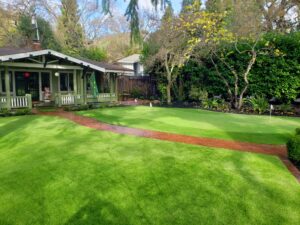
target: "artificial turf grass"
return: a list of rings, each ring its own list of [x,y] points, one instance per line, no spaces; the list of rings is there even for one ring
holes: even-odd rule
[[[246,115],[214,112],[196,109],[169,108],[137,106],[138,107],[123,107],[107,108],[77,112],[80,115],[92,117],[107,123],[131,127],[181,134],[195,136],[247,142],[265,144],[285,144],[288,139],[294,132],[295,128],[300,127],[300,118],[282,117],[277,117]]]
[[[52,117],[27,116],[0,119],[0,224],[197,224],[298,224],[300,219],[300,185],[277,158],[257,154],[245,153],[146,139],[98,131],[79,126],[69,121]]]

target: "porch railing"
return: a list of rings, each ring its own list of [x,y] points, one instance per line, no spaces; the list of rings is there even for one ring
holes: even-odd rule
[[[0,108],[9,108],[9,107],[13,109],[24,108],[32,108],[32,99],[30,94],[26,94],[25,96],[11,96],[10,98],[10,102],[8,106],[8,101],[7,97],[0,97]]]
[[[84,96],[80,95],[68,94],[64,95],[60,94],[57,94],[55,99],[56,105],[60,106],[77,105],[84,104],[85,101]],[[86,98],[86,102],[89,103],[95,103],[108,102],[112,102],[117,101],[117,95],[114,93],[100,93],[99,95],[95,97],[92,95],[87,95]]]
[[[56,105],[61,106],[74,105],[81,104],[83,103],[83,99],[81,95],[75,95],[71,94],[65,95],[58,94],[55,99]]]
[[[7,98],[5,97],[0,97],[0,109],[3,108],[7,108]]]
[[[98,103],[105,102],[112,102],[117,101],[117,95],[114,93],[101,93],[96,96],[96,97],[92,95],[87,95],[87,98],[88,102],[100,102]]]

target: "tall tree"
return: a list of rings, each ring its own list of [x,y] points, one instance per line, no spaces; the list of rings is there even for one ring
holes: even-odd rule
[[[182,3],[182,7],[181,11],[183,12],[190,9],[187,9],[192,6],[194,7],[194,10],[200,10],[201,4],[201,0],[183,0]]]
[[[262,31],[258,23],[253,19],[254,15],[252,10],[247,10],[243,11],[240,9],[251,9],[253,2],[242,2],[237,0],[232,12],[235,17],[234,18],[228,17],[226,12],[221,13],[215,12],[200,12],[186,15],[190,17],[189,18],[184,26],[187,31],[193,34],[193,37],[189,43],[195,43],[196,49],[195,53],[201,56],[196,57],[200,60],[209,58],[212,64],[215,68],[216,73],[223,82],[226,88],[233,107],[240,110],[243,105],[245,95],[249,87],[249,78],[251,75],[251,71],[257,59],[258,55],[270,53],[268,46],[262,46],[258,45],[262,35]],[[245,59],[245,64],[236,64],[233,56]],[[221,73],[220,65],[228,71],[228,77]]]
[[[37,21],[40,37],[40,41],[42,48],[47,49],[61,50],[61,48],[55,36],[51,26],[48,21],[47,21],[40,17],[39,18],[38,16]],[[34,38],[34,33],[32,28],[31,19],[31,15],[26,15],[26,14],[20,16],[18,21],[17,24],[17,29],[18,43],[15,43],[16,45],[21,46],[31,46]]]
[[[182,67],[189,58],[191,49],[188,43],[188,39],[186,34],[181,31],[181,18],[173,16],[173,12],[171,7],[169,6],[166,11],[165,15],[163,17],[162,24],[159,30],[152,34],[147,43],[145,44],[143,52],[144,60],[147,69],[154,68],[158,67],[162,72],[161,74],[166,81],[166,89],[167,103],[171,105],[172,99],[171,93],[173,84],[175,83],[178,77],[180,68]]]
[[[206,0],[206,9],[211,12],[223,12],[227,11],[230,18],[235,22],[239,23],[244,22],[249,23],[249,21],[242,21],[239,19],[243,18],[244,13],[250,14],[251,12],[254,16],[250,17],[250,22],[255,20],[255,21],[260,23],[264,27],[264,31],[273,31],[288,32],[294,29],[299,25],[299,21],[295,21],[293,18],[293,14],[297,14],[297,4],[299,4],[299,0],[251,0],[253,1],[245,0]]]
[[[235,3],[237,1],[233,0],[206,0],[205,4],[206,8],[209,12],[223,12],[227,10],[230,10]]]
[[[130,23],[131,35],[131,41],[134,42],[139,42],[141,39],[139,25],[140,21],[139,20],[139,12],[138,14],[139,6],[139,0],[129,0],[128,6],[126,10],[125,15]],[[151,0],[152,5],[157,9],[157,8],[160,4],[161,8],[165,8],[166,6],[171,4],[171,0]],[[102,8],[105,13],[110,14],[112,14],[111,13],[110,9],[112,4],[111,4],[113,0],[102,0]],[[98,5],[100,0],[96,0]]]
[[[73,55],[79,55],[83,47],[84,41],[84,33],[82,27],[80,23],[80,17],[79,15],[77,1],[75,0],[61,0],[61,15],[58,20],[58,30],[61,35],[60,37],[62,44],[63,50],[67,53]]]
[[[16,34],[16,29],[15,22],[17,19],[13,12],[11,10],[7,10],[3,8],[0,7],[0,46],[10,45],[10,44],[14,42]]]
[[[297,23],[296,21],[292,21],[291,16],[295,13],[294,10],[297,6],[298,3],[299,5],[299,0],[256,0],[256,1],[260,8],[263,16],[265,28],[267,31],[271,31],[276,30],[282,32],[288,32],[295,27],[295,22]]]

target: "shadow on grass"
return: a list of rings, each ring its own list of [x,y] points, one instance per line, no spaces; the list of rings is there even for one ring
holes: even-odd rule
[[[43,130],[49,136],[54,134],[51,140],[45,139],[32,143],[28,152],[21,151],[10,159],[12,166],[10,170],[0,175],[5,181],[2,185],[6,187],[7,192],[16,194],[21,197],[24,192],[32,204],[39,200],[39,205],[13,205],[20,210],[30,208],[28,212],[40,219],[42,225],[46,222],[42,220],[47,216],[47,206],[55,207],[54,199],[64,203],[57,207],[55,211],[61,217],[68,218],[66,224],[70,225],[91,224],[128,224],[137,223],[141,218],[147,224],[191,224],[225,224],[288,224],[289,209],[297,209],[299,198],[296,192],[289,192],[285,189],[288,185],[279,184],[276,180],[263,180],[266,176],[252,170],[256,166],[248,166],[250,153],[239,153],[226,151],[226,154],[212,149],[167,142],[142,138],[136,138],[83,128],[61,119],[56,123],[51,123],[43,129],[38,125],[39,138],[44,138]],[[282,172],[286,169],[272,157],[260,156],[261,163],[266,162],[265,170],[277,168],[273,171]],[[77,203],[75,213],[71,215],[60,214],[58,209],[64,209],[75,198]],[[35,129],[32,123],[19,121],[22,125],[17,129],[16,136],[24,137],[26,127]],[[24,139],[14,139],[17,151],[24,146]],[[111,196],[118,202],[108,201],[95,197],[100,195],[109,200]],[[294,186],[292,182],[287,183],[292,190],[296,190],[296,180]],[[228,172],[226,165],[229,161],[233,165]],[[16,127],[17,123],[12,123],[5,128],[11,130],[10,126]],[[125,195],[120,202],[118,193]],[[18,154],[29,156],[21,159]],[[139,218],[130,209],[139,213]],[[51,187],[48,192],[44,192],[47,187]],[[273,174],[277,178],[281,178],[277,174]],[[48,133],[55,128],[55,132]],[[54,194],[55,198],[48,197]],[[273,175],[271,170],[268,174]],[[68,199],[64,197],[70,195]]]
[[[96,198],[96,199],[91,200],[85,205],[78,210],[65,224],[66,225],[110,225],[121,224],[125,225],[130,224],[126,216],[116,207],[110,202],[104,201]]]
[[[112,124],[153,130],[193,136],[200,137],[207,137],[219,139],[266,144],[284,144],[292,134],[295,126],[295,121],[291,119],[292,125],[286,125],[291,118],[287,118],[286,124],[284,118],[272,118],[272,120],[266,116],[240,115],[200,110],[194,109],[152,108],[151,110],[145,107],[142,108],[138,107],[121,107],[123,108],[103,109],[81,112],[78,114],[89,116],[97,119],[100,121]],[[172,122],[172,118],[175,118],[174,122]]]

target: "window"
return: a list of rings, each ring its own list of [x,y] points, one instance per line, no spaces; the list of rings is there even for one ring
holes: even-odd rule
[[[134,69],[134,75],[137,76],[139,75],[139,64],[138,63],[134,63],[133,65]]]
[[[73,78],[73,74],[71,73],[60,73],[60,91],[73,91],[74,89]]]
[[[0,75],[1,83],[0,92],[3,91],[1,92],[6,92],[5,79],[5,72],[3,71],[1,71]],[[13,92],[13,78],[12,73],[13,72],[9,71],[10,83],[10,91]]]

